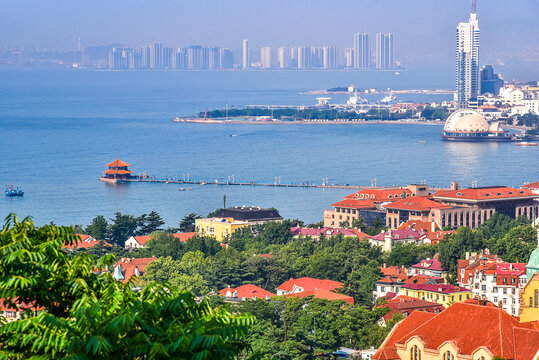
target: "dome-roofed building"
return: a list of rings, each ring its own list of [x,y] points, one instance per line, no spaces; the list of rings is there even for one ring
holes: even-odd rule
[[[459,141],[510,141],[511,138],[507,131],[503,130],[498,122],[491,124],[489,124],[482,114],[474,110],[468,109],[461,109],[452,113],[448,118],[444,126],[444,130],[442,136],[444,140]]]

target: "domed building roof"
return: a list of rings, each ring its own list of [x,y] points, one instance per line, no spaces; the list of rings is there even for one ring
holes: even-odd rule
[[[489,132],[504,132],[500,125],[500,122],[495,122],[491,124],[489,128]]]
[[[526,265],[527,279],[529,280],[535,271],[539,273],[539,248],[538,246],[531,254],[528,264]]]
[[[461,109],[452,113],[447,119],[444,127],[444,131],[449,132],[489,132],[489,125],[486,119],[478,112],[474,110],[466,109]]]

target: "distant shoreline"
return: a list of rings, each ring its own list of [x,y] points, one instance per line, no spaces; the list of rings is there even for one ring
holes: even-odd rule
[[[213,119],[200,119],[176,118],[173,122],[184,123],[211,124],[227,124],[238,125],[242,124],[251,125],[311,125],[321,124],[342,125],[361,125],[376,124],[380,125],[387,124],[427,125],[435,125],[439,126],[444,125],[445,121],[429,121],[407,120],[389,120],[367,121],[341,120],[306,120],[284,121],[271,121],[249,120],[235,120]]]

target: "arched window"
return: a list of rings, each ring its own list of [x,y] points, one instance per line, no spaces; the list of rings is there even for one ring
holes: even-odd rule
[[[410,360],[421,360],[421,350],[417,347],[419,346],[415,345],[411,347],[410,352]]]
[[[535,292],[535,294],[534,307],[537,308],[539,307],[539,290],[536,289]]]
[[[449,350],[445,352],[443,358],[445,360],[454,360],[454,357],[452,353]]]
[[[529,300],[529,307],[532,308],[533,306],[533,297],[530,297]]]

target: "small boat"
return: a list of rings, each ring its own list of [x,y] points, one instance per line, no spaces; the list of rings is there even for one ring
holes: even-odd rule
[[[198,185],[206,185],[206,183],[207,182],[203,181]]]
[[[192,190],[192,188],[190,187],[188,188],[186,189],[188,190]]]
[[[23,196],[24,194],[24,192],[17,187],[16,189],[15,189],[12,184],[11,186],[6,187],[5,194],[5,196],[12,197]]]
[[[179,191],[185,191],[185,188],[179,188]]]
[[[426,143],[426,141],[425,140],[422,140],[418,141],[418,143]]]
[[[515,145],[518,146],[537,146],[537,143],[532,142],[528,142],[525,141],[521,142],[515,142]]]

